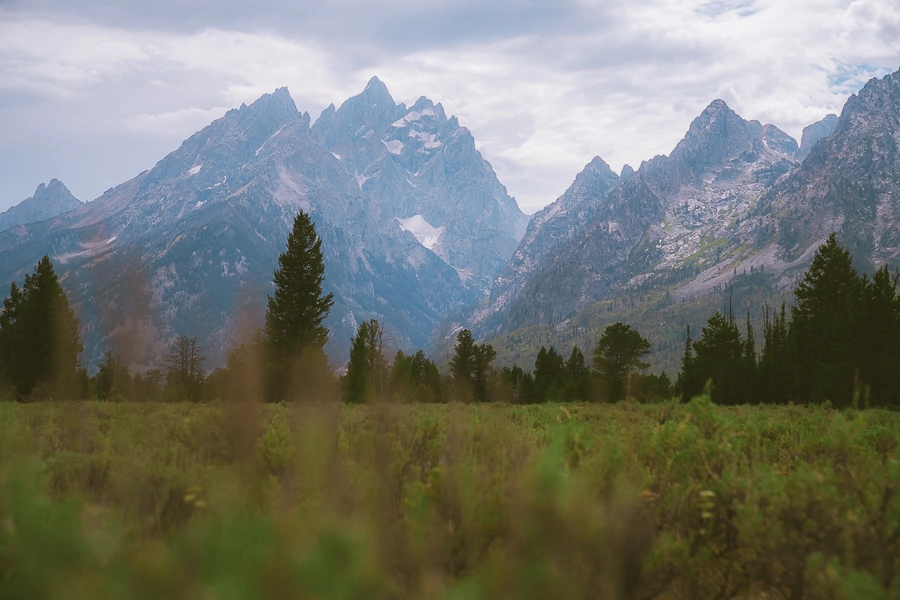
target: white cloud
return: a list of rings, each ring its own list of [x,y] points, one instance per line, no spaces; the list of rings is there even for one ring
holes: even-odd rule
[[[254,30],[138,28],[96,24],[14,15],[0,23],[0,126],[7,136],[0,143],[0,159],[15,154],[16,160],[0,167],[0,209],[28,195],[45,172],[27,165],[49,160],[46,141],[51,134],[56,144],[98,159],[54,176],[74,178],[83,198],[93,197],[111,181],[123,181],[162,157],[160,148],[173,149],[185,138],[230,108],[287,84],[299,108],[317,116],[321,109],[360,91],[371,74],[380,76],[398,101],[410,103],[424,93],[472,130],[478,147],[525,210],[531,213],[563,192],[583,166],[598,154],[616,169],[671,151],[695,116],[714,98],[722,98],[743,117],[773,123],[797,138],[804,126],[839,108],[868,78],[897,69],[900,52],[900,8],[885,0],[764,0],[604,2],[586,0],[518,13],[508,6],[493,13],[480,2],[449,2],[426,9],[384,8],[384,14],[345,1],[337,16],[313,9],[302,23],[303,39],[283,33],[291,27],[254,26]],[[485,21],[459,27],[472,11],[483,11]],[[53,164],[67,169],[63,149]],[[342,29],[342,17],[353,24]]]

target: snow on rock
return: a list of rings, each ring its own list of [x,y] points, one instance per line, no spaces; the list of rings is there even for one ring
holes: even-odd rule
[[[412,111],[400,119],[392,123],[392,127],[399,128],[405,127],[408,123],[420,120],[422,114],[416,111]]]
[[[413,130],[409,132],[409,137],[416,139],[418,139],[423,142],[426,149],[434,149],[439,147],[443,144],[435,139],[437,134]]]
[[[286,125],[283,125],[273,134],[254,152],[257,157],[268,142],[279,134],[283,130]]]
[[[418,214],[405,219],[397,218],[401,229],[405,231],[408,231],[414,235],[421,245],[430,250],[434,250],[435,245],[439,242],[444,232],[444,227],[435,227],[426,221],[423,216]]]
[[[384,141],[383,139],[382,142],[390,154],[400,155],[404,146],[404,144],[398,140]]]
[[[342,160],[342,156],[334,152],[331,152],[332,155],[338,160]]]
[[[188,175],[192,175],[191,176],[195,175],[200,172],[201,168],[202,168],[202,164],[198,165],[194,165],[188,172]]]

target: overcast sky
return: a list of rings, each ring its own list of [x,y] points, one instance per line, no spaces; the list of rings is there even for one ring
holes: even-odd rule
[[[847,98],[871,78],[900,68],[900,3],[896,0],[545,0],[407,0],[257,1],[219,0],[0,0],[0,212],[34,193],[35,186],[56,176],[79,198],[87,201],[155,164],[184,139],[230,109],[286,84],[299,109],[317,117],[325,107],[359,93],[373,74],[385,82],[397,102],[413,103],[422,94],[441,104],[473,132],[477,146],[526,213],[531,213],[560,196],[584,165],[598,154],[616,170],[671,151],[696,115],[713,99],[722,98],[744,118],[773,123],[799,140],[802,127],[840,109]]]

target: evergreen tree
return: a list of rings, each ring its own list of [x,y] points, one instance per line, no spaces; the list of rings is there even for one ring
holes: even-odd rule
[[[681,397],[682,402],[687,402],[693,397],[703,393],[703,383],[700,379],[700,375],[697,371],[697,364],[694,358],[694,341],[691,335],[691,326],[687,325],[687,335],[684,341],[684,354],[681,355],[681,368],[675,381],[675,390]]]
[[[526,372],[515,364],[513,367],[506,367],[501,370],[500,378],[505,388],[506,394],[505,400],[517,404],[530,404],[535,402],[533,389],[534,385],[534,381],[531,373]]]
[[[323,348],[329,332],[322,324],[333,303],[333,294],[322,295],[325,268],[321,248],[321,241],[308,214],[301,210],[295,219],[292,230],[288,237],[286,251],[280,255],[278,260],[279,268],[274,274],[275,293],[269,297],[265,321],[265,340],[268,364],[268,398],[276,400],[284,398],[292,383],[292,369],[301,359],[318,363],[313,368],[325,367]]]
[[[479,401],[487,400],[487,391],[488,379],[492,371],[491,364],[496,357],[496,353],[492,346],[484,344],[476,344],[469,330],[465,329],[458,334],[456,343],[454,347],[454,355],[451,359],[450,366],[453,382],[458,392],[462,393],[466,399],[473,399]]]
[[[347,401],[353,403],[360,403],[367,402],[382,395],[387,366],[382,351],[383,328],[375,318],[369,321],[361,323],[357,331],[357,335],[352,339],[350,357],[346,379],[346,393]]]
[[[493,371],[491,364],[496,357],[496,352],[491,345],[483,344],[475,346],[475,367],[472,384],[475,401],[484,401],[488,400],[488,381],[490,376]]]
[[[567,382],[567,377],[565,359],[552,347],[548,350],[542,346],[536,358],[534,372],[534,391],[537,402],[558,401],[562,400],[562,394]]]
[[[3,301],[3,310],[0,314],[0,387],[0,394],[5,394],[7,390],[13,390],[14,395],[17,387],[21,385],[22,361],[26,358],[26,354],[22,352],[24,345],[22,315],[24,298],[17,284],[13,282],[10,289],[10,295]]]
[[[746,336],[742,344],[742,350],[741,359],[738,364],[734,401],[739,404],[758,404],[760,400],[757,388],[757,363],[755,337],[749,311],[746,316]]]
[[[450,361],[450,368],[454,384],[463,389],[469,389],[475,369],[476,360],[475,349],[476,345],[469,329],[463,329],[457,336],[457,340],[454,346],[454,354]]]
[[[584,355],[578,346],[574,346],[569,357],[566,361],[565,367],[567,376],[567,385],[565,389],[565,401],[588,401],[590,394],[590,373],[587,367]]]
[[[83,395],[83,373],[79,368],[78,355],[83,349],[79,339],[78,322],[59,283],[49,256],[45,255],[36,265],[32,274],[26,275],[21,291],[13,283],[9,297],[4,302],[4,312],[0,320],[0,369],[6,385],[14,388],[16,397],[23,399],[33,395],[39,398],[74,398]]]
[[[791,366],[794,362],[789,355],[788,338],[788,326],[786,314],[786,306],[783,302],[780,311],[769,317],[769,307],[766,308],[763,345],[758,367],[758,380],[757,393],[761,402],[772,403],[786,403],[791,396],[793,379]]]
[[[836,234],[832,233],[824,244],[819,247],[809,268],[795,290],[797,304],[793,307],[789,342],[792,346],[799,367],[797,392],[801,399],[817,402],[829,400],[836,405],[849,405],[854,395],[854,381],[857,377],[860,365],[857,339],[858,318],[864,283],[853,267],[851,254],[837,243]]]
[[[738,327],[730,320],[717,311],[708,321],[706,326],[702,328],[700,339],[692,343],[695,354],[694,363],[697,375],[704,381],[712,379],[711,398],[716,404],[736,404],[742,400],[738,389],[742,370],[742,360],[744,348]]]
[[[430,403],[443,401],[443,386],[439,370],[434,362],[426,358],[422,350],[418,350],[415,355],[407,355],[398,350],[390,369],[388,378],[390,390],[404,400],[408,401]]]
[[[690,326],[688,325],[686,331],[685,347],[682,359],[682,367],[677,377],[675,387],[677,392],[680,396],[683,402],[687,402],[696,396],[702,393],[705,383],[702,378],[702,374],[698,371],[697,365],[693,351],[693,341],[690,331]]]
[[[606,385],[611,402],[623,399],[629,392],[627,382],[630,373],[647,368],[649,364],[642,361],[643,357],[650,353],[650,343],[628,325],[619,322],[606,327],[598,342],[593,354],[593,366],[600,378]]]
[[[876,271],[871,282],[866,281],[863,293],[859,327],[858,331],[862,338],[859,345],[860,351],[860,380],[868,388],[871,404],[878,406],[900,406],[900,325],[900,299],[896,292],[897,280],[885,265]]]

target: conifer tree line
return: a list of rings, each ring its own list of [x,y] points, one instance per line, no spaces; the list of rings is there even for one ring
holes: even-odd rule
[[[701,393],[709,381],[712,400],[720,404],[771,403],[830,403],[835,406],[900,406],[900,297],[897,293],[898,274],[884,265],[870,277],[855,270],[850,252],[840,246],[834,233],[818,249],[811,264],[795,290],[796,304],[790,308],[766,309],[760,352],[747,314],[746,325],[739,324],[734,314],[715,313],[694,340],[688,329],[681,369],[676,384],[677,392],[686,400]]]
[[[338,379],[330,372],[323,348],[330,334],[323,324],[334,298],[321,290],[326,275],[319,236],[309,215],[302,211],[296,217],[274,275],[275,291],[268,299],[265,325],[251,341],[230,351],[226,366],[205,375],[205,360],[197,338],[179,334],[171,342],[159,368],[132,374],[116,353],[108,349],[91,378],[79,364],[80,344],[78,323],[47,255],[41,259],[20,288],[13,282],[0,314],[0,396],[18,400],[93,398],[111,400],[164,401],[257,398],[269,401],[339,398],[351,403],[399,402],[496,401],[527,404],[551,401],[617,401],[629,397],[640,399],[698,396],[708,384],[713,401],[722,404],[805,402],[830,402],[835,405],[900,406],[900,298],[896,290],[899,276],[883,266],[871,277],[857,274],[849,252],[838,245],[834,234],[821,246],[796,290],[797,305],[767,311],[759,353],[748,313],[743,334],[734,313],[712,315],[695,340],[688,328],[681,370],[674,387],[666,375],[643,374],[651,345],[640,333],[622,322],[607,326],[588,358],[577,345],[565,357],[553,347],[540,349],[531,372],[518,366],[495,368],[496,350],[489,344],[477,343],[468,329],[459,330],[446,375],[420,350],[413,355],[398,351],[390,362],[385,355],[384,325],[374,318],[358,324],[345,374]]]

